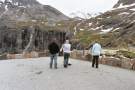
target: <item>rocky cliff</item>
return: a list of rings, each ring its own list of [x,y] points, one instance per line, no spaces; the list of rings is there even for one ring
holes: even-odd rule
[[[46,20],[52,22],[60,21],[62,20],[66,20],[69,18],[56,9],[48,5],[43,5],[38,2],[35,0],[0,0],[0,19],[8,19],[18,21],[31,21],[42,20]]]
[[[91,32],[91,33],[88,38],[88,40],[91,35],[92,37],[92,34],[96,34],[101,37],[100,40],[103,45],[103,46],[108,47],[135,47],[135,30],[135,0],[119,0],[117,4],[110,10],[95,17],[88,19],[89,20],[84,20],[79,22],[79,26],[77,26],[77,30],[81,32],[83,31],[86,32]],[[86,33],[85,36],[86,38]]]

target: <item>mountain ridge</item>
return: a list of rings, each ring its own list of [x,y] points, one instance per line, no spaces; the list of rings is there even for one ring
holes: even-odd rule
[[[89,19],[83,20],[79,22],[75,25],[75,31],[79,32],[78,35],[78,36],[82,35],[84,31],[85,32],[83,36],[80,37],[82,38],[81,40],[79,36],[79,38],[81,43],[82,41],[87,43],[88,44],[94,40],[95,40],[95,38],[99,40],[97,41],[100,41],[104,47],[122,47],[126,48],[131,46],[134,47],[135,47],[135,30],[134,32],[135,26],[135,0],[119,0],[117,4],[110,10],[95,17],[93,17]],[[87,36],[86,37],[86,33],[91,33]],[[98,36],[94,37],[96,36],[92,36],[96,34]],[[92,41],[91,38],[94,38]]]
[[[6,17],[12,20],[19,21],[24,21],[37,20],[41,20],[46,19],[46,20],[51,22],[55,22],[63,20],[67,20],[70,18],[68,17],[56,9],[48,5],[45,5],[41,4],[35,0],[0,0],[0,18],[5,17]]]

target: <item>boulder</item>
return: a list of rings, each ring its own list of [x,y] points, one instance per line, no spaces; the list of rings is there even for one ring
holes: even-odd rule
[[[26,53],[22,56],[24,56],[24,58],[32,58],[32,57],[31,53]]]
[[[102,64],[104,64],[112,66],[121,67],[121,65],[122,61],[118,58],[112,57],[107,57],[102,60]]]
[[[132,65],[131,60],[127,58],[124,58],[120,61],[122,61],[121,67],[124,68],[128,69],[132,69]]]
[[[38,53],[34,51],[31,52],[31,57],[34,58],[38,58]]]
[[[87,54],[84,56],[86,60],[91,61],[92,61],[92,55],[91,54]]]
[[[7,54],[7,59],[15,59],[15,54]]]

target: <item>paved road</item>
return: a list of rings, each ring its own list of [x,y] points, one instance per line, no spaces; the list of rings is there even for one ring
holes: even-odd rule
[[[4,61],[0,61],[0,90],[135,90],[135,72],[133,71],[118,68],[102,65],[101,64],[99,69],[93,68],[91,67],[91,63],[89,62],[80,61],[71,59],[72,65],[66,69],[63,68],[63,58],[61,57],[57,59],[59,59],[58,64],[58,69],[49,69],[49,65],[48,67],[49,62],[49,58],[45,57],[47,58],[26,59],[24,60],[14,60]]]

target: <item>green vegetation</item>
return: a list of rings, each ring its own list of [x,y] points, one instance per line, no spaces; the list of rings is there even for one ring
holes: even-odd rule
[[[87,31],[82,31],[78,32],[76,36],[74,37],[79,40],[82,45],[87,46],[91,43],[96,40],[96,41],[100,41],[101,40],[101,36],[98,34],[92,34],[91,32]]]
[[[132,58],[130,59],[135,58],[135,53],[133,52],[121,50],[117,52],[117,53],[122,55],[128,58]]]
[[[53,30],[57,31],[61,31],[64,30],[57,26],[49,26],[47,23],[49,22],[41,21],[34,21],[36,22],[30,21],[24,22],[20,21],[22,22],[17,22],[16,24],[16,28],[19,30],[25,28],[29,28],[31,26],[35,26],[33,27],[37,29],[40,30],[38,29],[45,31],[53,31]]]

